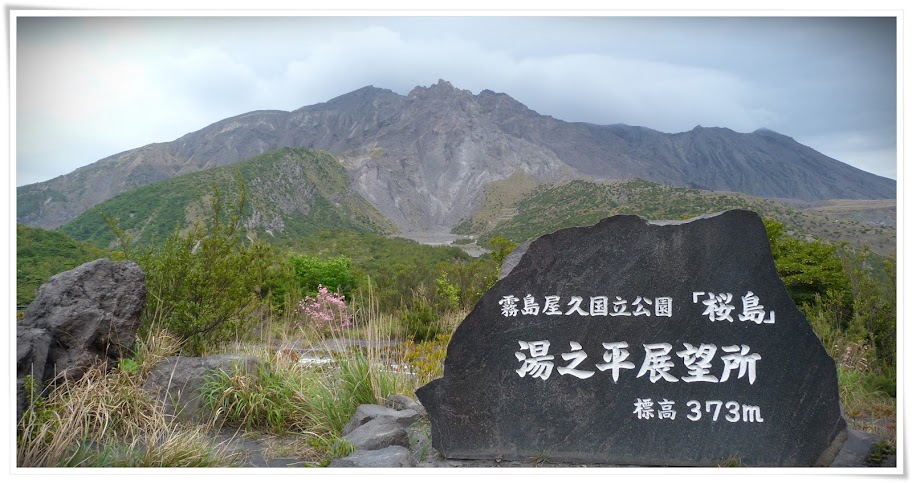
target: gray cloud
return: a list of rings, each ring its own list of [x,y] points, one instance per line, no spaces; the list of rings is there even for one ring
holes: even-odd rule
[[[416,85],[429,85],[441,77],[476,93],[483,89],[505,92],[539,112],[570,121],[635,124],[669,132],[687,131],[696,125],[728,127],[743,132],[765,127],[787,134],[824,153],[877,174],[896,177],[896,35],[894,19],[864,18],[721,18],[519,17],[173,18],[21,18],[17,27],[17,185],[25,184],[60,175],[111,154],[152,142],[168,141],[223,118],[255,109],[292,109],[324,101],[369,84],[405,94]]]

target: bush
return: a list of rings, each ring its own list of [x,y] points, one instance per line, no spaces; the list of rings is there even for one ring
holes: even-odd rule
[[[459,289],[448,280],[448,275],[445,271],[435,280],[436,292],[436,305],[440,311],[454,310],[458,308],[460,303]]]
[[[305,293],[313,296],[317,295],[320,286],[325,287],[335,292],[350,296],[355,287],[355,278],[352,271],[352,264],[350,259],[344,256],[322,259],[316,257],[291,255],[290,262],[294,271],[296,281],[300,289]]]
[[[400,317],[405,329],[405,337],[417,342],[421,342],[434,339],[441,333],[441,328],[438,322],[439,318],[439,314],[425,301],[421,300],[417,300],[415,306],[409,309],[404,309],[401,313]]]
[[[437,271],[442,275],[435,281],[437,306],[440,311],[453,310],[474,306],[484,293],[497,281],[501,262],[496,260],[490,254],[475,259],[467,260],[456,260],[448,262],[442,262],[437,265]]]
[[[419,385],[423,385],[443,376],[443,364],[446,357],[446,350],[452,334],[438,334],[434,339],[416,343],[412,340],[406,341],[404,359],[410,368],[414,371]]]
[[[854,253],[847,250],[842,254],[850,284],[853,307],[853,315],[846,332],[851,336],[866,341],[873,350],[877,370],[896,369],[896,275],[894,257],[879,261],[869,250],[865,249]],[[882,274],[877,273],[874,268],[882,268]]]
[[[778,272],[789,294],[798,306],[813,303],[817,295],[828,295],[832,302],[839,304],[838,310],[844,311],[843,320],[851,314],[852,301],[847,274],[837,253],[836,247],[823,244],[818,241],[808,242],[789,236],[785,233],[783,223],[771,220],[764,220],[772,252]]]
[[[266,245],[258,242],[246,244],[240,240],[241,218],[246,200],[246,190],[239,178],[239,197],[232,213],[223,213],[223,200],[217,186],[213,184],[212,217],[208,224],[197,223],[184,235],[177,230],[168,237],[161,248],[148,251],[140,256],[138,261],[146,273],[146,282],[150,301],[144,315],[144,330],[150,329],[152,316],[159,318],[164,327],[186,343],[185,350],[193,355],[198,355],[223,343],[242,337],[256,322],[250,314],[255,304],[257,293],[272,258],[271,249]]]
[[[311,327],[322,333],[328,332],[333,334],[352,327],[352,317],[344,295],[332,292],[319,284],[316,297],[308,296],[298,304],[297,312],[302,317],[305,326]]]

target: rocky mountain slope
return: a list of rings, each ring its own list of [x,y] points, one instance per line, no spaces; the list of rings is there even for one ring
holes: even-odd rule
[[[102,246],[109,246],[115,237],[99,212],[117,219],[119,227],[140,243],[161,242],[177,227],[184,227],[212,216],[211,203],[214,185],[222,193],[224,210],[236,206],[238,189],[237,175],[241,176],[248,195],[242,221],[247,231],[269,239],[299,237],[325,230],[348,230],[386,234],[394,233],[396,228],[359,195],[353,192],[345,171],[336,159],[327,153],[301,148],[283,148],[262,154],[236,164],[183,175],[128,191],[100,204],[60,227],[60,231],[77,240],[90,240]]]
[[[17,221],[28,225],[55,228],[123,191],[195,171],[232,164],[271,149],[294,146],[325,150],[339,157],[356,191],[405,233],[445,232],[478,209],[486,184],[518,175],[549,182],[583,178],[602,179],[640,178],[674,186],[741,192],[768,198],[791,198],[810,201],[826,199],[895,199],[896,182],[848,166],[772,131],[760,130],[745,134],[722,128],[698,128],[684,133],[668,134],[645,128],[620,125],[603,126],[567,122],[536,113],[507,95],[486,90],[476,95],[441,81],[429,87],[417,87],[404,97],[386,89],[366,87],[329,101],[291,111],[257,111],[226,119],[167,143],[158,143],[117,154],[52,180],[17,189]]]

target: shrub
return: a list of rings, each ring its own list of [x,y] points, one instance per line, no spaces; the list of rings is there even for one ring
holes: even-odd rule
[[[518,245],[514,242],[498,235],[491,238],[489,244],[493,250],[491,254],[492,258],[498,263],[498,271],[500,270],[500,266],[504,260]]]
[[[844,311],[843,318],[847,318],[851,313],[852,302],[848,279],[843,264],[838,255],[836,247],[823,244],[818,241],[808,242],[786,235],[783,223],[771,220],[764,220],[772,253],[777,270],[789,294],[798,306],[813,303],[816,296],[829,294],[832,301],[839,304],[839,310]]]
[[[303,321],[306,325],[314,328],[319,332],[327,332],[336,333],[341,330],[352,328],[352,317],[345,301],[345,295],[331,292],[320,284],[316,297],[308,296],[299,303],[297,311],[299,315],[303,317]]]
[[[416,342],[421,342],[433,339],[440,334],[441,328],[438,322],[439,315],[426,301],[418,300],[412,308],[401,311],[401,318],[405,331],[405,337],[411,339]]]
[[[152,312],[159,317],[164,327],[177,337],[186,342],[185,350],[193,355],[198,355],[221,344],[243,336],[256,323],[251,314],[263,276],[271,262],[272,255],[269,246],[258,242],[246,244],[240,240],[241,218],[246,200],[246,189],[239,178],[239,197],[232,213],[223,213],[223,200],[217,186],[213,184],[212,217],[208,224],[196,223],[185,235],[176,230],[167,239],[161,248],[148,251],[139,257],[139,262],[146,273],[146,282],[150,300],[144,318],[144,328],[148,329]]]
[[[416,343],[413,339],[406,342],[404,359],[410,368],[414,371],[418,385],[424,385],[435,379],[443,376],[443,365],[446,355],[446,350],[452,334],[439,334],[434,339]]]
[[[873,350],[878,369],[896,368],[896,282],[895,259],[888,258],[879,262],[869,250],[866,249],[853,253],[846,250],[843,257],[849,279],[854,310],[847,332],[852,336],[866,341]],[[883,272],[880,276],[880,281],[874,267],[881,268]]]
[[[293,268],[296,281],[301,290],[310,295],[316,295],[320,286],[327,287],[335,292],[351,296],[352,291],[355,287],[355,278],[353,273],[351,260],[345,256],[323,259],[316,257],[291,255],[289,259]]]
[[[458,288],[448,280],[448,275],[445,271],[435,280],[437,305],[438,309],[442,311],[451,310],[458,308],[460,301]]]

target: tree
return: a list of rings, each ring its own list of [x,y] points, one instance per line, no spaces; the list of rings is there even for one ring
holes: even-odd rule
[[[518,245],[512,241],[498,235],[491,238],[489,243],[493,250],[491,254],[492,258],[498,263],[498,271],[503,261]]]
[[[817,295],[831,298],[841,306],[846,320],[851,316],[852,298],[845,269],[835,247],[816,241],[808,242],[792,237],[785,233],[783,224],[773,220],[764,220],[772,252],[778,272],[790,296],[799,307],[813,303]]]
[[[206,223],[196,223],[184,235],[177,228],[166,240],[162,248],[149,250],[140,257],[139,262],[145,271],[150,303],[147,308],[144,327],[147,331],[153,323],[159,321],[166,328],[186,342],[185,349],[193,355],[198,355],[219,344],[243,336],[253,325],[254,319],[250,316],[262,278],[272,258],[270,248],[259,242],[245,244],[241,238],[241,221],[247,195],[243,181],[238,174],[238,197],[232,209],[225,209],[223,197],[217,186],[213,183],[211,201],[211,219]]]
[[[324,259],[316,257],[291,255],[290,262],[295,272],[295,278],[301,290],[311,296],[316,296],[320,285],[334,292],[350,297],[355,287],[355,279],[352,269],[352,262],[348,257],[342,256]]]

